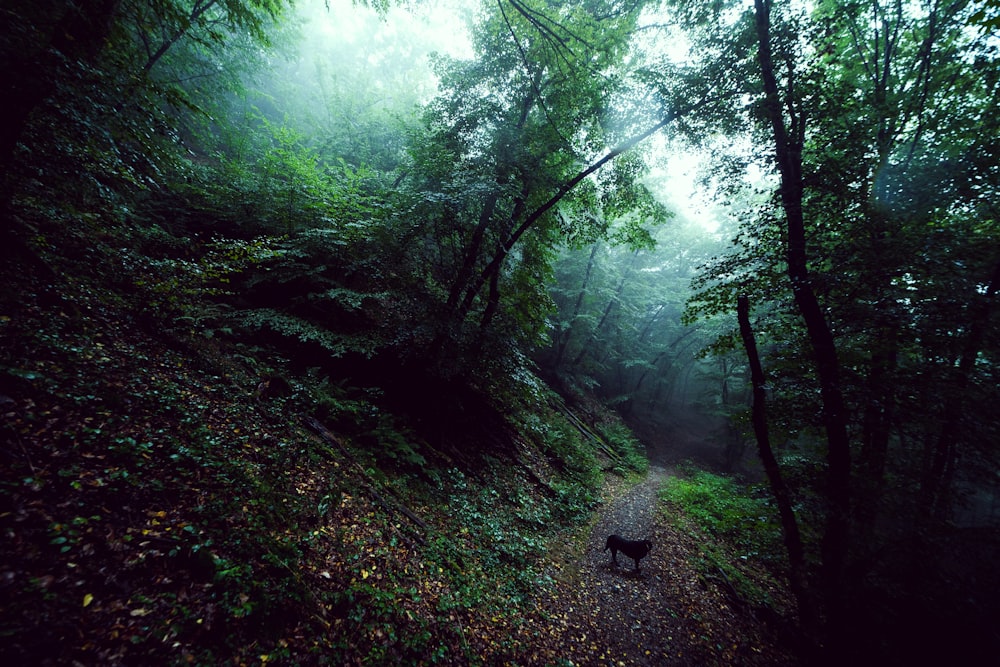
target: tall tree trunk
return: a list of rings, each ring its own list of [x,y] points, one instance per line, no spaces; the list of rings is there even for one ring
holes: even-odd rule
[[[815,366],[819,378],[827,443],[826,523],[822,543],[822,574],[829,645],[833,651],[845,650],[848,644],[846,598],[843,586],[843,574],[848,552],[850,529],[850,483],[851,459],[846,410],[840,384],[840,369],[834,338],[811,284],[807,261],[803,207],[802,146],[805,133],[805,120],[791,97],[781,100],[774,69],[770,29],[770,0],[755,0],[755,13],[758,42],[758,57],[765,93],[765,107],[772,129],[776,159],[780,176],[780,196],[785,215],[788,239],[786,252],[787,268],[795,301],[804,321],[813,352]],[[789,127],[785,123],[783,101],[789,115]],[[789,81],[786,85],[790,96],[795,81]]]
[[[462,293],[472,276],[480,256],[483,240],[494,214],[499,197],[499,191],[488,194],[480,212],[479,220],[471,235],[463,257],[463,263],[458,269],[450,290],[446,309],[450,312],[457,306]],[[503,178],[498,178],[498,188],[503,186]]]
[[[874,341],[870,369],[867,380],[867,399],[862,421],[861,446],[859,461],[861,472],[861,487],[856,494],[857,498],[855,510],[859,539],[867,543],[877,521],[884,490],[886,466],[896,398],[894,376],[897,366],[897,332],[890,322],[876,329],[878,340]]]
[[[761,461],[778,508],[784,542],[789,559],[789,574],[790,586],[797,602],[801,623],[808,637],[814,636],[816,628],[816,614],[808,593],[804,549],[789,490],[784,480],[770,444],[766,411],[766,398],[765,379],[749,317],[749,301],[747,296],[743,295],[738,298],[737,311],[740,331],[750,367],[752,387],[752,423]]]
[[[502,191],[508,185],[517,166],[508,151],[504,150],[497,157],[495,180],[496,188],[487,198],[480,213],[480,217],[467,246],[464,258],[452,286],[447,304],[449,313],[453,311],[467,288],[483,252],[483,241],[487,230],[491,226]],[[513,129],[514,136],[521,136],[531,111],[537,102],[537,90],[542,74],[540,70],[535,73],[530,91],[523,99],[517,121]],[[528,186],[528,179],[522,179],[521,190],[522,196],[515,205],[511,218],[515,221],[524,209],[524,200]],[[461,311],[462,319],[469,312],[474,294],[463,299]]]
[[[480,338],[484,335],[499,308],[500,294],[499,286],[500,272],[499,268],[489,276],[490,291],[487,305],[480,320],[479,331]],[[524,213],[527,207],[527,198],[530,193],[530,187],[529,180],[524,179],[519,196],[515,199],[511,214],[504,229],[500,230],[501,236],[508,234],[515,223]],[[470,312],[476,294],[470,290],[467,294],[461,310],[463,319]],[[498,252],[504,252],[501,247]]]
[[[648,318],[642,329],[636,337],[635,339],[637,343],[641,344],[645,341],[654,325],[658,320],[660,314],[666,307],[666,303],[661,303]]]

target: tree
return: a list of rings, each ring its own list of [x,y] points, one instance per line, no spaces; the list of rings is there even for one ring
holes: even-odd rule
[[[756,145],[768,147],[778,177],[776,198],[759,200],[745,219],[735,252],[715,262],[691,311],[709,314],[730,311],[740,294],[753,294],[767,342],[762,352],[773,379],[770,418],[795,435],[795,452],[809,455],[812,427],[824,426],[828,482],[819,490],[827,502],[823,557],[823,588],[832,647],[843,650],[847,615],[843,598],[850,582],[837,575],[850,562],[867,562],[902,525],[902,516],[928,519],[913,489],[920,485],[948,487],[959,439],[971,446],[969,421],[948,430],[947,445],[940,439],[941,418],[965,386],[979,387],[992,374],[971,324],[987,316],[995,253],[982,251],[981,239],[996,239],[996,211],[980,197],[994,188],[995,179],[979,169],[995,160],[995,152],[982,146],[982,135],[996,136],[992,124],[973,131],[987,100],[996,99],[996,80],[979,68],[995,67],[996,53],[967,29],[968,6],[961,2],[931,4],[823,2],[810,10],[757,0],[750,23],[734,22],[752,30],[755,46],[751,51],[742,35],[729,43],[744,46],[743,58],[756,60],[757,73],[747,80],[748,119],[754,122]],[[960,340],[979,349],[979,377],[967,386],[955,369],[965,357]],[[720,38],[704,25],[694,34]],[[803,368],[801,356],[809,354],[815,363]],[[852,529],[864,538],[846,541]],[[822,423],[812,419],[822,405]],[[801,319],[789,317],[793,304]]]
[[[167,53],[185,38],[210,48],[220,48],[225,41],[242,31],[258,42],[267,43],[269,19],[277,17],[285,8],[286,0],[194,0],[190,2],[175,0],[121,0],[122,25],[130,32],[135,44],[136,64],[141,74],[148,75]]]
[[[758,44],[758,58],[764,90],[764,107],[771,126],[775,158],[780,178],[780,198],[785,217],[787,239],[786,252],[787,270],[794,298],[804,321],[811,345],[821,390],[824,426],[827,436],[828,487],[825,495],[829,504],[823,540],[823,576],[830,640],[835,647],[846,647],[846,611],[842,583],[849,541],[851,452],[848,435],[846,407],[840,384],[841,369],[833,334],[812,286],[808,261],[803,203],[802,151],[806,135],[806,118],[797,95],[794,70],[788,67],[780,93],[776,75],[770,0],[755,0],[755,21]],[[788,62],[792,54],[779,54],[779,58]],[[787,29],[794,30],[797,26],[789,25]]]
[[[678,216],[654,233],[655,247],[637,250],[600,241],[589,248],[566,248],[557,255],[552,293],[555,304],[552,345],[535,354],[546,373],[568,387],[586,387],[613,405],[635,425],[642,428],[666,422],[682,403],[688,406],[695,391],[673,391],[696,363],[696,353],[710,342],[700,326],[685,327],[680,320],[696,267],[716,250],[716,241],[699,226]]]
[[[740,331],[750,367],[753,397],[752,402],[752,423],[760,457],[778,508],[784,540],[789,558],[790,586],[796,598],[801,621],[808,634],[814,634],[817,620],[806,581],[806,571],[805,552],[797,520],[794,511],[791,493],[783,477],[771,445],[767,422],[765,377],[749,316],[749,298],[742,295],[738,300],[737,309]]]
[[[447,205],[434,220],[437,250],[443,240],[454,263],[444,263],[437,278],[446,294],[440,331],[432,347],[438,355],[453,341],[479,350],[497,315],[505,315],[504,337],[519,330],[537,337],[543,313],[522,310],[539,301],[553,246],[562,235],[600,237],[611,220],[621,220],[637,243],[644,241],[643,225],[664,219],[664,210],[636,180],[643,166],[632,150],[671,120],[671,116],[652,120],[647,127],[614,143],[624,133],[609,126],[606,103],[620,89],[621,69],[640,4],[629,5],[627,11],[584,3],[565,6],[556,19],[545,5],[519,3],[500,4],[475,31],[478,59],[442,61],[441,73],[443,92],[431,105],[427,118],[428,133],[414,149],[417,191],[447,194]],[[503,287],[517,285],[533,296],[522,298],[512,293],[511,303],[521,303],[522,311],[504,310]]]

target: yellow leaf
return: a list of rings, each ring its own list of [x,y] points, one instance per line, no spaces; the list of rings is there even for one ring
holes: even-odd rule
[[[89,606],[92,602],[94,597],[93,595],[88,593],[88,594],[84,595],[83,602],[83,607],[85,607]]]

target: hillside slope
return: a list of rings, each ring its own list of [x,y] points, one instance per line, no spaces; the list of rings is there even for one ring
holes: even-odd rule
[[[352,388],[350,380],[290,372],[261,385],[266,353],[203,336],[191,322],[164,322],[146,308],[130,274],[107,271],[114,257],[105,254],[101,269],[42,252],[39,261],[7,263],[0,316],[3,465],[0,507],[3,609],[0,613],[0,653],[5,664],[235,664],[278,661],[324,664],[427,662],[466,664],[505,654],[524,621],[520,610],[541,583],[540,552],[566,528],[584,520],[599,497],[602,474],[642,468],[638,445],[610,420],[582,429],[568,421],[553,394],[540,385],[517,403],[502,403],[472,386],[438,398],[457,413],[444,438],[440,420],[422,424],[376,387]]]

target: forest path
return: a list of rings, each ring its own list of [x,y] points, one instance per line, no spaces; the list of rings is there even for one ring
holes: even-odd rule
[[[774,643],[751,612],[732,602],[718,587],[707,582],[694,566],[699,552],[695,537],[670,525],[669,518],[660,513],[659,488],[675,472],[669,466],[653,465],[644,480],[630,488],[613,492],[592,523],[589,532],[564,550],[562,562],[553,564],[557,592],[551,599],[539,600],[539,612],[550,626],[548,636],[558,635],[559,648],[540,647],[531,664],[548,664],[564,658],[577,665],[785,665],[794,664]],[[633,561],[619,553],[619,565],[612,564],[610,552],[603,551],[607,537],[613,533],[632,540],[649,539],[654,546],[635,572]]]

